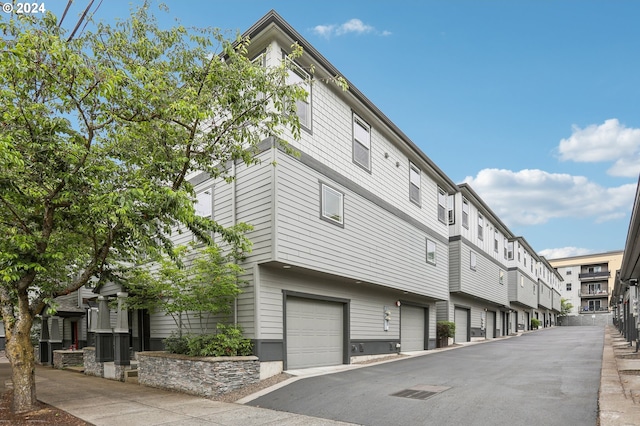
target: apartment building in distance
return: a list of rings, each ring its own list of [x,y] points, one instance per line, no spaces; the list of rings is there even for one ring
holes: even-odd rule
[[[624,251],[612,251],[608,252],[549,260],[550,264],[555,268],[564,281],[560,289],[560,295],[574,306],[569,315],[609,313],[610,299],[614,286],[617,271],[621,268]]]

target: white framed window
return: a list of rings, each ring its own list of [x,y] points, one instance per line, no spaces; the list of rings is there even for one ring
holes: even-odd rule
[[[571,291],[572,289],[572,283],[566,283],[566,291]]]
[[[477,266],[477,262],[476,253],[472,251],[470,253],[470,269],[474,271],[476,270]]]
[[[498,232],[497,230],[494,230],[494,250],[497,254],[499,250]]]
[[[369,172],[371,169],[371,128],[367,123],[354,113],[353,116],[353,161]]]
[[[479,240],[483,240],[484,228],[484,220],[483,216],[479,214],[478,217],[478,238]]]
[[[344,194],[329,186],[323,183],[321,185],[321,218],[336,224],[343,225],[344,223]]]
[[[421,200],[420,193],[421,195],[421,172],[419,168],[413,164],[414,163],[409,162],[410,173],[409,178],[410,182],[409,195],[411,201],[420,206]]]
[[[468,201],[464,198],[463,197],[462,204],[462,226],[463,226],[468,229],[469,227],[469,205]]]
[[[514,245],[513,241],[507,243],[507,259],[509,260],[513,260],[514,258]]]
[[[505,271],[501,269],[499,271],[499,284],[503,285],[504,283],[504,281]]]
[[[436,243],[433,241],[427,238],[426,243],[426,262],[434,265],[436,264]]]
[[[571,275],[572,273],[572,271],[571,270],[567,270],[566,273],[566,275]]]
[[[446,218],[447,210],[447,195],[445,191],[438,187],[438,210],[437,212],[438,216],[438,220],[443,223],[447,223],[447,216]]]
[[[212,218],[213,210],[213,199],[212,194],[213,192],[211,188],[196,193],[196,198],[194,206],[196,216]]]
[[[504,259],[508,259],[508,242],[507,238],[504,238],[503,243],[503,255]]]
[[[524,287],[524,276],[521,275],[520,278],[520,283],[521,287]]]
[[[449,225],[451,225],[455,223],[455,200],[454,195],[449,195],[448,198],[448,205],[447,203],[448,211],[448,221]]]
[[[296,100],[296,107],[297,113],[301,126],[311,130],[311,113],[312,97],[311,78],[309,74],[292,60],[287,59],[290,69],[287,75],[286,84],[289,85],[297,85],[307,93],[307,96],[303,99]],[[283,53],[285,60],[287,56]]]

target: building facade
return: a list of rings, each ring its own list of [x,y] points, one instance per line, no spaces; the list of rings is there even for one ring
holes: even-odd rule
[[[564,284],[560,289],[560,296],[565,299],[573,305],[570,315],[609,313],[610,299],[614,286],[617,272],[621,266],[624,251],[612,251],[603,253],[563,258],[550,260],[549,262],[564,280]]]
[[[309,96],[297,106],[302,129],[300,139],[285,135],[286,142],[297,152],[293,155],[272,138],[264,139],[256,153],[259,163],[248,167],[240,163],[229,165],[234,178],[231,182],[217,181],[200,172],[188,177],[196,192],[196,214],[213,218],[224,227],[246,222],[254,227],[247,235],[254,247],[242,265],[245,270],[243,292],[235,301],[232,320],[243,328],[261,362],[261,376],[266,377],[290,369],[349,363],[402,351],[420,351],[436,348],[436,324],[439,319],[456,322],[456,342],[496,338],[531,329],[531,318],[539,319],[542,327],[553,326],[560,311],[559,292],[563,277],[521,237],[515,236],[468,184],[456,185],[445,173],[352,84],[346,92],[326,79],[341,74],[275,12],[270,12],[245,33],[251,40],[248,54],[266,66],[278,65],[296,42],[305,52],[295,63],[291,78],[306,89]],[[98,289],[100,315],[90,312],[89,336],[95,335],[97,360],[113,361],[107,350],[115,346],[115,359],[127,363],[125,351],[162,350],[164,340],[177,330],[175,319],[161,312],[110,310],[106,299],[123,300],[126,296],[118,285],[107,283]],[[174,244],[193,242],[193,235],[185,230],[172,236]]]

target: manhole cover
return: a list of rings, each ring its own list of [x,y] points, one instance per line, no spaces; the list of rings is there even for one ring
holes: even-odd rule
[[[391,396],[401,397],[414,399],[421,400],[425,400],[430,397],[449,389],[451,387],[438,386],[422,385],[418,385],[411,388],[407,389],[391,394]]]

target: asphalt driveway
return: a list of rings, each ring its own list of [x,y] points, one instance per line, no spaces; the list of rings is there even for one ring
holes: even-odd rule
[[[491,341],[378,365],[300,380],[252,401],[248,404],[271,409],[366,425],[596,425],[604,333],[603,327],[557,327],[523,334],[518,337]]]

